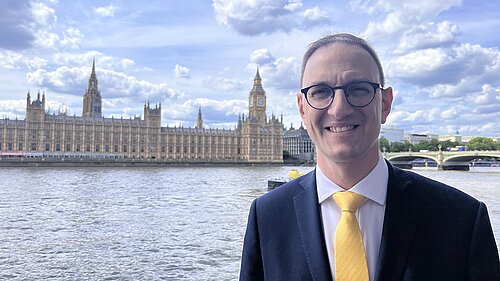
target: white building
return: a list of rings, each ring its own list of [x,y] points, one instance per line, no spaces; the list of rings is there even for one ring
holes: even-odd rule
[[[433,139],[438,140],[439,138],[440,137],[436,134],[426,133],[416,134],[418,133],[407,133],[405,134],[404,135],[404,139],[414,145],[415,145],[423,141],[430,141]]]
[[[404,131],[403,129],[399,129],[391,126],[382,126],[380,131],[379,138],[379,139],[383,137],[385,138],[390,142],[402,142],[405,140],[404,135]]]

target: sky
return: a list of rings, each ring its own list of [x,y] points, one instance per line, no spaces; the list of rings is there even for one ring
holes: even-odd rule
[[[65,112],[69,115],[82,116],[82,102],[94,59],[103,103],[102,112],[105,117],[126,118],[143,115],[144,104],[162,104],[162,126],[194,127],[198,109],[202,110],[205,127],[234,129],[240,113],[248,113],[248,98],[258,66],[267,98],[267,115],[283,116],[285,127],[299,127],[301,122],[296,103],[296,94],[299,90],[300,68],[303,52],[312,41],[331,33],[348,32],[366,39],[377,50],[385,70],[387,83],[394,91],[393,106],[386,125],[413,133],[459,134],[469,136],[500,136],[500,0],[481,1],[463,0],[421,0],[417,1],[385,0],[265,0],[70,0],[0,0],[0,118],[24,119],[28,90],[33,98],[39,91],[46,95],[46,110],[52,113]]]

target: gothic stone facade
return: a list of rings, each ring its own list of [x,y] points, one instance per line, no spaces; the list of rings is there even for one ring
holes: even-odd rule
[[[254,80],[254,84],[249,96],[249,116],[240,115],[236,129],[220,129],[204,128],[200,108],[196,127],[192,128],[161,126],[161,103],[151,107],[149,103],[144,105],[144,116],[126,119],[120,118],[102,118],[102,103],[96,75],[94,62],[87,89],[83,98],[83,116],[68,116],[64,113],[50,114],[45,111],[45,94],[38,93],[36,100],[32,100],[29,91],[27,95],[25,120],[0,119],[0,155],[7,156],[76,157],[106,157],[148,160],[185,163],[193,162],[220,163],[283,163],[283,121],[273,116],[268,119],[266,113],[266,94],[263,88],[258,69]]]
[[[315,146],[308,134],[306,129],[301,125],[298,129],[294,129],[292,125],[289,130],[284,131],[283,141],[284,143],[284,150],[288,151],[290,155],[300,160],[312,161],[315,160]]]

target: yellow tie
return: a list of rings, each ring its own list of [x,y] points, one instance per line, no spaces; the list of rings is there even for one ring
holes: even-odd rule
[[[362,203],[365,197],[351,192],[337,192],[332,197],[335,201],[342,211],[341,218],[337,226],[334,245],[335,257],[335,273],[337,281],[369,281],[367,264],[365,252],[359,225],[355,215],[356,210]]]

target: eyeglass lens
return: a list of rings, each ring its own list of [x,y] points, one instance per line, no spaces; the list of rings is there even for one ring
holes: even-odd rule
[[[374,87],[369,83],[363,82],[359,82],[344,87],[332,88],[325,85],[320,85],[312,87],[307,91],[307,95],[308,101],[310,105],[318,109],[323,109],[329,106],[332,102],[335,96],[334,89],[343,89],[348,102],[353,106],[361,107],[366,105],[370,103],[373,98],[375,91]]]

